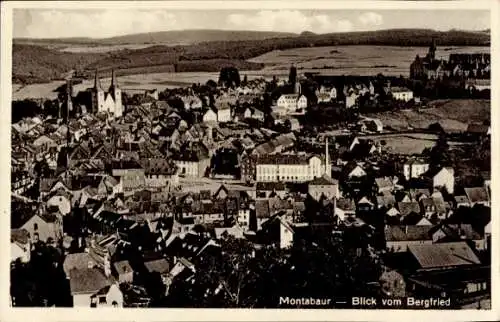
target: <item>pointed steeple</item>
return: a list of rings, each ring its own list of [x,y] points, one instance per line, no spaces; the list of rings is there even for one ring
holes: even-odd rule
[[[331,163],[329,153],[329,141],[328,137],[326,137],[325,148],[325,173],[329,178],[331,175]]]
[[[431,60],[434,60],[435,58],[436,48],[437,50],[435,38],[433,36],[431,46],[430,44],[428,55]]]
[[[99,90],[97,91],[102,91],[102,88],[99,77],[98,76],[98,71],[96,68],[95,72],[95,76],[94,89]]]
[[[118,86],[116,78],[114,69],[112,69],[112,75],[111,84],[109,92],[111,92],[116,88],[118,88]]]
[[[69,112],[73,110],[72,99],[72,86],[71,79],[69,79],[67,80],[66,89],[66,105],[67,109],[66,114],[67,112],[67,117],[69,117]]]

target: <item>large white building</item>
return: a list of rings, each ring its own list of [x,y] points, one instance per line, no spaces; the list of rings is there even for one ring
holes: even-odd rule
[[[307,108],[307,99],[304,95],[298,94],[282,94],[277,101],[277,105],[278,109],[283,110],[287,113],[305,113],[305,109]]]
[[[418,178],[429,170],[429,163],[423,162],[414,159],[407,162],[403,165],[403,173],[406,180],[410,180],[412,178]]]
[[[392,95],[395,100],[399,100],[407,102],[413,99],[413,91],[409,90],[408,88],[400,87],[392,87],[390,90]]]
[[[92,112],[97,113],[103,112],[108,113],[112,115],[116,118],[122,116],[123,114],[122,95],[121,90],[118,86],[114,70],[113,69],[112,76],[111,85],[107,93],[102,88],[98,75],[97,70],[95,76],[95,82],[94,86],[91,90],[92,104]]]
[[[325,157],[320,157],[315,155],[311,156],[296,154],[268,154],[259,156],[256,161],[256,181],[261,182],[275,182],[279,181],[286,182],[302,182],[309,181],[327,174],[329,177],[331,174],[331,165],[328,150],[328,142],[326,142]]]

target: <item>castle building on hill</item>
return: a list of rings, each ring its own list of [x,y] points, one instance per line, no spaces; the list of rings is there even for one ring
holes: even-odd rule
[[[112,72],[111,86],[107,92],[104,91],[101,85],[100,81],[97,70],[95,74],[95,79],[94,86],[91,90],[92,102],[92,112],[95,113],[102,113],[102,112],[110,114],[115,118],[123,116],[122,94],[121,90],[118,86],[116,76],[114,70]]]
[[[435,42],[433,41],[425,57],[420,57],[418,54],[410,66],[410,78],[419,80],[432,79],[441,79],[444,77],[449,77],[459,79],[486,79],[490,78],[490,71],[491,67],[490,62],[490,54],[481,53],[475,54],[450,54],[448,61],[436,58],[436,50],[437,48]]]

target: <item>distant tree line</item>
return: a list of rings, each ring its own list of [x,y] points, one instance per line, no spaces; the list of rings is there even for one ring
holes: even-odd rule
[[[229,41],[214,41],[189,45],[167,46],[153,46],[145,48],[132,50],[126,49],[114,52],[98,54],[88,53],[70,53],[53,50],[39,46],[14,44],[13,49],[13,81],[18,82],[42,82],[57,78],[63,73],[73,69],[80,70],[108,69],[153,68],[162,68],[173,65],[177,66],[175,71],[219,71],[222,64],[217,64],[217,60],[223,60],[226,65],[228,60],[242,68],[255,69],[260,65],[244,61],[274,50],[283,50],[297,48],[348,45],[380,45],[403,46],[427,46],[433,37],[441,46],[450,46],[455,45],[466,46],[489,45],[490,35],[458,31],[438,32],[430,30],[403,29],[368,32],[339,33],[318,35],[306,34],[297,37],[277,38],[261,40]],[[133,72],[139,74],[140,69]]]

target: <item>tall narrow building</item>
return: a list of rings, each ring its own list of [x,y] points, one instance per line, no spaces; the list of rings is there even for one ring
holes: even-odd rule
[[[435,40],[433,37],[432,41],[431,45],[430,45],[428,53],[428,57],[431,61],[435,60],[436,49],[437,49]]]
[[[94,86],[91,91],[92,101],[92,109],[91,109],[94,114],[104,109],[104,105],[105,95],[104,91],[102,88],[99,77],[98,76],[98,71],[96,68],[95,75]]]
[[[289,77],[289,83],[295,90],[295,86],[297,81],[297,70],[293,63],[290,68]]]
[[[101,85],[97,70],[96,70],[94,86],[91,90],[92,96],[92,109],[93,113],[107,113],[111,116],[115,117],[121,117],[123,114],[122,96],[121,89],[119,88],[116,76],[114,70],[112,70],[111,84],[109,88],[108,92],[104,92]]]
[[[327,136],[325,144],[325,174],[330,177],[331,177],[332,173],[330,156],[329,155],[329,141]]]

